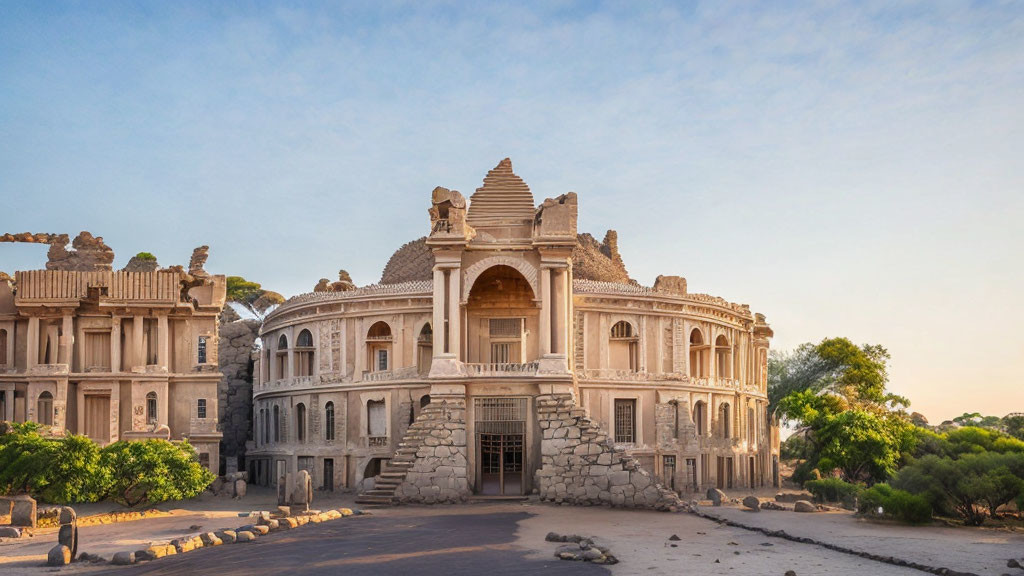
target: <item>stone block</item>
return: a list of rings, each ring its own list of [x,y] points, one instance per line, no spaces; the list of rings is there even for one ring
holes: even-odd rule
[[[252,542],[256,540],[256,536],[252,532],[246,531],[239,531],[236,535],[236,542],[242,543],[245,542]]]
[[[10,526],[0,526],[0,538],[20,538],[22,534],[21,529],[16,527]]]
[[[794,512],[808,513],[817,512],[817,507],[809,501],[803,500],[799,500],[794,503]]]
[[[67,546],[70,550],[73,557],[77,555],[78,543],[78,533],[77,522],[66,524],[61,525],[58,534],[58,543]]]
[[[134,552],[130,551],[122,551],[114,554],[112,558],[111,563],[115,565],[128,565],[136,563],[136,557]]]
[[[36,528],[37,516],[37,505],[34,499],[26,495],[20,495],[12,498],[11,521],[11,525]]]
[[[69,524],[75,522],[77,518],[77,514],[73,508],[68,506],[62,506],[59,515],[59,520],[60,524]]]
[[[247,484],[245,480],[239,479],[234,482],[234,489],[235,497],[242,498],[246,496],[247,488]]]
[[[220,538],[216,536],[216,534],[212,532],[201,533],[199,537],[202,541],[204,546],[213,546],[223,544]]]
[[[214,534],[224,543],[230,544],[235,542],[237,538],[236,532],[232,530],[220,530]]]
[[[723,502],[727,501],[727,497],[725,493],[718,489],[714,488],[709,488],[706,494],[707,498],[712,501],[713,506],[721,506]]]
[[[742,502],[744,507],[748,509],[756,512],[760,512],[760,503],[759,499],[755,496],[750,495],[744,498]]]
[[[49,550],[47,557],[47,566],[64,566],[70,563],[72,558],[70,549],[66,546],[58,544]]]
[[[157,545],[155,546],[151,546],[147,549],[145,551],[147,555],[150,559],[158,559],[163,557],[167,555],[167,545]]]

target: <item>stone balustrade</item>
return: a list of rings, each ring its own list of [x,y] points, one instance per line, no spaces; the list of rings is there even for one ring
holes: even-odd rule
[[[484,376],[491,377],[529,375],[537,374],[539,363],[535,361],[524,363],[466,363],[465,366],[467,371],[470,376]]]

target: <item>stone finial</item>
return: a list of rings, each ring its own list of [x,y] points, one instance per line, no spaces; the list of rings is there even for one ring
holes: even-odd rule
[[[431,193],[432,205],[428,210],[431,221],[431,237],[443,237],[465,239],[471,239],[475,234],[474,229],[466,223],[467,206],[465,198],[457,191],[437,186]]]
[[[208,275],[204,268],[205,263],[208,258],[209,246],[204,245],[194,249],[190,260],[188,274],[194,276],[204,276]]]
[[[546,199],[536,211],[534,219],[534,236],[540,238],[567,237],[570,241],[576,237],[577,216],[577,196],[573,191],[553,199]]]
[[[314,292],[327,292],[331,291],[329,281],[327,278],[321,278],[318,282],[313,289]]]
[[[684,277],[678,276],[659,275],[656,279],[654,285],[655,290],[678,294],[687,294],[687,282]]]
[[[338,277],[340,282],[345,282],[352,283],[353,281],[349,273],[345,269],[340,269],[338,273]]]

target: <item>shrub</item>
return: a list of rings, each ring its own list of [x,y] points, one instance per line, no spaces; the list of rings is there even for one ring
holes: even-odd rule
[[[837,478],[824,478],[816,480],[812,480],[805,482],[804,487],[814,495],[817,502],[840,502],[848,506],[852,507],[854,500],[863,489],[861,485],[849,483]]]
[[[968,525],[981,525],[988,513],[994,515],[999,506],[1011,502],[1024,491],[1024,480],[1020,479],[1024,471],[1024,454],[1013,452],[1002,453],[981,451],[965,453],[958,459],[945,458],[929,455],[915,461],[903,469],[893,480],[894,486],[925,497],[932,504],[934,511],[951,511],[962,517]]]
[[[881,508],[886,516],[911,524],[922,524],[930,521],[932,513],[931,505],[925,497],[893,488],[885,484],[878,484],[861,492],[858,510],[862,513],[876,513],[878,508]]]
[[[796,466],[791,478],[793,482],[802,485],[811,480],[821,479],[820,471],[816,468],[816,462],[812,461],[804,461]]]
[[[155,261],[158,259],[152,253],[146,252],[141,252],[136,254],[135,258],[144,261]]]
[[[176,444],[163,440],[152,439],[143,441],[117,442],[103,448],[101,458],[104,467],[109,470],[113,479],[109,495],[114,500],[128,506],[191,498],[201,493],[214,479],[214,475],[200,465],[193,449],[187,442]]]

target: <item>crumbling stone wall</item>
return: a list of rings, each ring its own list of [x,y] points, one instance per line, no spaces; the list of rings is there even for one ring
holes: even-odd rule
[[[398,460],[404,458],[415,462],[394,494],[398,502],[418,503],[456,503],[466,501],[471,493],[468,483],[467,473],[466,404],[465,398],[433,399],[405,434],[403,446],[399,448]]]
[[[619,283],[632,283],[618,250],[617,241],[617,231],[609,230],[606,234],[603,242],[599,243],[592,235],[585,233],[577,235],[577,245],[572,252],[573,270],[574,278],[579,279]]]
[[[686,506],[674,492],[666,488],[621,449],[614,446],[605,433],[585,415],[585,411],[577,406],[569,393],[537,396],[537,415],[542,434],[542,466],[535,474],[535,484],[542,500],[579,505],[608,505],[631,508],[646,508],[667,511],[681,510]]]
[[[244,462],[245,452],[245,445],[252,427],[253,354],[260,324],[255,320],[238,319],[234,321],[221,322],[219,330],[219,368],[222,374],[222,378],[218,385],[218,417],[223,435],[220,454],[225,457],[237,456],[240,462]],[[238,316],[231,310],[231,314],[222,315],[222,319]]]

